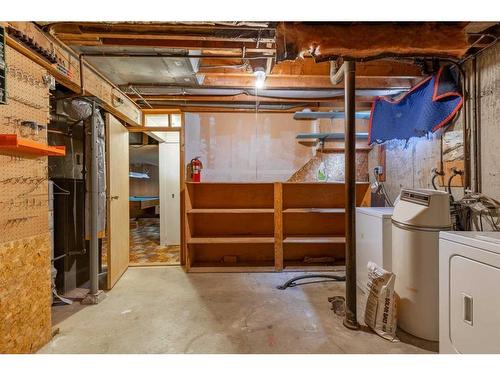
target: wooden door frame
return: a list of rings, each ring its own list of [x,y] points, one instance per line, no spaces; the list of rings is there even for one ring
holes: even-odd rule
[[[185,113],[177,109],[142,109],[142,124],[146,125],[145,119],[147,115],[154,114],[179,114],[181,117],[181,126],[178,128],[171,128],[167,131],[179,132],[179,152],[180,174],[179,178],[180,206],[180,263],[184,268],[186,264],[186,246],[184,229],[185,225],[185,217],[184,213],[185,209],[185,159]],[[136,132],[138,128],[134,127],[128,129]],[[147,131],[144,125],[140,131]]]

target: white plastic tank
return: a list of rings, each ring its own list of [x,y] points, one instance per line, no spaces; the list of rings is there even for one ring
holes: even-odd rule
[[[451,226],[449,194],[443,191],[424,189],[402,189],[399,202],[395,206],[392,218],[392,271],[396,276],[395,290],[399,297],[398,310],[398,326],[403,330],[415,336],[432,341],[438,341],[439,337],[439,231],[450,230]]]

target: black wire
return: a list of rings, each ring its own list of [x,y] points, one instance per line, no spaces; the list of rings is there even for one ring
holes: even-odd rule
[[[435,184],[435,180],[438,175],[436,174],[434,174],[431,180],[431,183],[434,189],[437,190],[438,190]]]
[[[450,196],[450,198],[452,202],[454,201],[454,197],[451,190],[451,185],[452,179],[458,174],[452,174],[448,180],[448,192]]]

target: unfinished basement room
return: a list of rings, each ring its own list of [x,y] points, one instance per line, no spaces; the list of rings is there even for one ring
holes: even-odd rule
[[[86,9],[79,20],[68,10],[59,16],[31,14],[29,20],[0,20],[0,354],[426,354],[439,359],[438,354],[500,354],[500,79],[500,21],[475,20],[407,20],[378,15],[384,21],[338,20],[283,18],[277,8],[268,15],[255,3],[257,17],[228,9],[224,19],[209,6],[204,19],[190,20],[189,12],[170,21],[154,20],[134,20],[134,12],[114,15]],[[78,364],[53,359],[50,366],[77,370]],[[500,19],[497,9],[485,17]]]

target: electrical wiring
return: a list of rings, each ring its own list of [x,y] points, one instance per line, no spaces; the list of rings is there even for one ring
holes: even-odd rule
[[[394,205],[390,198],[389,197],[384,185],[379,179],[379,173],[377,173],[377,168],[375,168],[373,172],[377,187],[377,192],[375,193],[380,194],[384,197],[384,201],[388,204],[388,207],[393,207]]]
[[[457,217],[456,230],[474,230],[482,231],[487,230],[500,231],[500,202],[486,195],[478,193],[464,195],[462,199],[453,203],[453,214]],[[489,228],[486,227],[487,224]]]
[[[56,195],[69,195],[71,194],[68,190],[64,189],[58,185],[53,181],[52,180],[52,184],[60,190],[61,191],[53,194]]]

